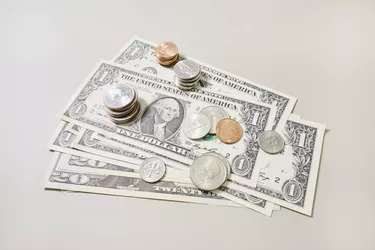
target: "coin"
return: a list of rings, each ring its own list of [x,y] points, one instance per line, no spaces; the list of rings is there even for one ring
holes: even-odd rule
[[[118,118],[113,117],[109,116],[108,117],[111,121],[117,124],[127,123],[134,120],[133,119],[140,113],[140,105],[138,101],[137,100],[136,105],[134,108],[134,111],[132,112],[128,115],[124,117]]]
[[[163,42],[157,46],[155,51],[156,55],[157,58],[161,60],[170,60],[176,56],[177,54],[178,56],[178,47],[172,42]]]
[[[266,152],[271,154],[275,154],[280,152],[284,147],[284,140],[279,133],[276,132],[271,130],[267,130],[269,131],[265,131],[259,135],[258,142],[261,149]]]
[[[228,113],[223,109],[219,107],[215,106],[210,106],[201,110],[200,112],[208,117],[211,123],[211,127],[209,133],[212,134],[216,134],[216,129],[217,125],[220,120],[225,119],[230,117]]]
[[[219,139],[224,143],[229,144],[235,143],[236,142],[241,138],[243,131],[239,123],[236,121],[232,119],[223,119],[218,122],[216,129],[216,134]]]
[[[199,76],[201,71],[199,65],[194,62],[195,61],[187,60],[181,60],[183,61],[179,61],[174,67],[174,71],[177,77],[181,80],[189,80]]]
[[[194,161],[190,168],[190,178],[193,184],[202,190],[209,191],[219,188],[227,179],[228,175],[227,173],[227,169],[224,163],[217,157],[211,155],[203,154]]]
[[[178,61],[179,56],[178,53],[175,57],[170,60],[166,60],[168,61],[158,59],[159,64],[161,64],[163,66],[170,66],[176,62]]]
[[[152,183],[159,181],[164,175],[166,171],[166,167],[164,163],[161,159],[154,157],[150,157],[143,161],[139,169],[139,173],[142,179],[147,182]]]
[[[128,115],[133,111],[136,106],[137,101],[136,103],[135,101],[134,105],[133,103],[129,108],[124,111],[113,111],[111,110],[106,107],[104,107],[104,109],[108,115],[114,118],[120,118],[124,117]]]
[[[104,92],[103,99],[104,105],[108,108],[115,111],[123,108],[130,104],[133,100],[135,96],[135,91],[131,86],[124,84],[119,84],[117,85],[111,86],[108,90]]]
[[[219,158],[225,165],[227,169],[227,171],[228,177],[231,171],[231,166],[229,162],[225,157],[218,153],[212,152],[210,152],[205,154],[210,155],[211,155]]]
[[[182,125],[182,129],[184,133],[188,138],[193,139],[198,139],[202,138],[207,134],[210,129],[211,125],[209,120],[205,115],[198,113],[193,113],[188,116],[185,120]]]

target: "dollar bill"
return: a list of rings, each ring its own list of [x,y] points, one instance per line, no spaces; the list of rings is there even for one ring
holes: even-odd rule
[[[272,202],[307,215],[311,216],[312,212],[322,149],[323,140],[325,132],[325,125],[301,119],[300,117],[291,115],[283,131],[282,135],[285,141],[285,149],[279,154],[270,156],[261,171],[256,188],[252,188],[233,182],[226,182],[224,186],[247,193]]]
[[[257,140],[258,135],[265,130],[271,129],[275,118],[276,107],[254,100],[246,102],[222,95],[219,91],[213,92],[204,90],[189,92],[184,92],[167,84],[161,79],[149,79],[149,76],[126,69],[114,64],[102,61],[95,68],[78,90],[62,113],[62,119],[73,123],[118,140],[125,140],[131,146],[123,145],[128,151],[135,150],[134,145],[165,156],[165,162],[172,166],[190,165],[197,156],[205,152],[216,151],[227,157],[231,161],[247,163],[237,166],[241,170],[241,174],[232,173],[229,178],[245,185],[255,186],[261,166],[260,164],[265,155],[259,148]],[[231,145],[226,145],[217,140],[213,141],[198,140],[194,141],[187,138],[180,130],[180,126],[185,116],[198,111],[210,105],[223,106],[233,119],[238,120],[244,129],[244,135],[239,143]],[[112,83],[126,83],[132,85],[138,92],[143,110],[141,120],[131,125],[114,125],[107,117],[103,109],[102,94]],[[155,124],[154,119],[155,111],[159,105],[175,105],[177,111],[172,121],[167,122],[165,135],[170,134],[164,138],[160,138],[152,133],[152,128]]]
[[[225,93],[234,95],[236,90],[246,100],[252,97],[259,101],[270,104],[275,104],[277,107],[277,112],[272,129],[278,132],[282,131],[286,122],[296,103],[297,99],[294,97],[253,82],[207,64],[180,54],[180,60],[189,59],[193,60],[200,65],[202,72],[202,87],[209,88],[217,90],[218,85],[227,87],[231,89],[229,92],[224,90]],[[153,75],[173,83],[174,79],[173,67],[164,67],[159,64],[155,54],[156,44],[141,38],[133,37],[121,50],[115,57],[113,61],[119,64],[135,68],[148,74]]]
[[[128,164],[123,161],[108,158],[97,154],[93,154],[73,149],[72,146],[75,142],[80,141],[82,136],[85,133],[79,133],[85,130],[80,128],[76,125],[68,123],[62,121],[56,130],[50,142],[49,147],[52,150],[62,152],[66,155],[73,155],[75,160],[71,160],[70,164],[60,164],[60,169],[78,172],[88,172],[93,174],[138,178],[139,180],[140,177],[135,169],[127,167]],[[220,204],[216,200],[220,198],[214,197],[215,201],[211,203],[207,200],[203,203],[211,204],[237,206],[239,204],[257,211],[266,215],[271,216],[273,208],[277,211],[278,207],[271,203],[244,193],[226,188],[225,192],[218,190],[214,192],[224,200],[234,200],[236,203],[224,202]],[[180,177],[167,171],[166,177],[162,181],[170,181],[185,186],[193,186],[189,178]],[[87,150],[94,144],[88,144],[91,146],[85,145]],[[208,192],[211,194],[206,199],[211,199],[212,192]],[[193,202],[199,203],[199,200],[194,200]],[[178,198],[176,195],[175,199],[177,202]],[[185,201],[185,199],[181,199],[180,201]],[[107,152],[102,148],[103,152]]]

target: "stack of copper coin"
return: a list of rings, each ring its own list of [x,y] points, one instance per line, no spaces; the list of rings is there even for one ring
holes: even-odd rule
[[[140,104],[138,100],[138,95],[135,89],[129,85],[123,84],[117,84],[119,85],[114,85],[104,92],[103,98],[103,102],[105,106],[104,109],[108,115],[109,119],[116,124],[129,123],[137,119],[141,109]]]
[[[156,47],[156,56],[158,60],[159,64],[160,64],[163,66],[170,66],[177,62],[179,57],[178,48],[173,42],[163,42]]]

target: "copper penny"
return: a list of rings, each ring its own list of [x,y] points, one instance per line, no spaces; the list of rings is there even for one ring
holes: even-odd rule
[[[219,121],[216,127],[216,135],[222,142],[227,144],[231,144],[236,142],[242,137],[243,131],[240,125],[237,121],[227,118],[229,119],[223,119]]]
[[[160,60],[165,61],[172,60],[178,53],[178,49],[176,45],[172,42],[166,42],[159,44],[156,48],[156,57]]]
[[[158,60],[159,64],[161,64],[163,66],[170,66],[174,64],[174,63],[178,61],[179,55],[178,53],[175,57],[170,60],[166,61],[162,60]]]

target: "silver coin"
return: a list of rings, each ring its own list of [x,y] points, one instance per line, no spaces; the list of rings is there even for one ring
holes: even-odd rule
[[[188,138],[193,139],[198,139],[202,138],[209,132],[211,125],[210,121],[209,120],[205,115],[198,113],[193,113],[186,117],[185,120],[182,125],[182,129],[184,133]]]
[[[175,79],[175,83],[176,85],[180,85],[184,87],[194,87],[197,83],[199,80],[197,80],[193,82],[184,82],[177,79]]]
[[[124,116],[126,117],[117,118],[109,116],[108,117],[111,121],[117,124],[127,123],[133,120],[140,112],[140,106],[139,102],[137,102],[133,112],[132,112],[128,115]]]
[[[224,163],[217,157],[211,155],[203,154],[194,161],[190,168],[190,178],[193,184],[202,190],[209,191],[219,188],[226,180],[228,176],[227,173],[227,169]]]
[[[124,84],[119,84],[111,87],[106,91],[104,93],[103,98],[103,102],[106,107],[112,110],[116,111],[120,109],[122,109],[130,104],[131,104],[134,99],[135,95],[135,91],[131,86]]]
[[[197,86],[198,82],[197,81],[194,85],[190,86],[186,86],[179,84],[181,83],[175,82],[176,85],[179,89],[189,91],[187,90],[191,90],[193,89]]]
[[[187,80],[181,79],[179,78],[175,75],[174,79],[176,79],[174,80],[182,83],[185,84],[190,84],[194,83],[199,80],[200,80],[201,77],[200,74],[195,77],[191,79]]]
[[[208,117],[211,123],[211,127],[209,133],[212,134],[216,134],[216,128],[219,121],[223,119],[230,118],[229,114],[223,109],[219,107],[215,106],[210,106],[201,110],[200,112]]]
[[[209,152],[209,153],[204,154],[207,155],[211,155],[219,158],[225,165],[227,169],[227,176],[228,174],[227,178],[229,177],[231,170],[231,166],[229,162],[225,157],[218,153],[213,152]]]
[[[280,152],[284,147],[284,140],[281,136],[281,135],[274,131],[270,130],[266,131],[265,131],[259,135],[258,142],[261,149],[266,152],[271,154],[275,154]]]
[[[153,183],[159,181],[164,175],[166,171],[166,167],[164,162],[160,159],[155,157],[150,157],[143,161],[139,169],[139,173],[142,179],[147,182]]]
[[[200,68],[198,64],[191,60],[183,60],[179,62],[174,66],[174,71],[176,75],[179,79],[185,80],[189,80],[194,78],[198,76],[201,72]]]
[[[133,112],[136,107],[137,102],[133,102],[135,103],[133,104],[123,111],[113,111],[109,109],[106,107],[104,107],[104,109],[108,115],[114,118],[121,118],[126,116]]]

